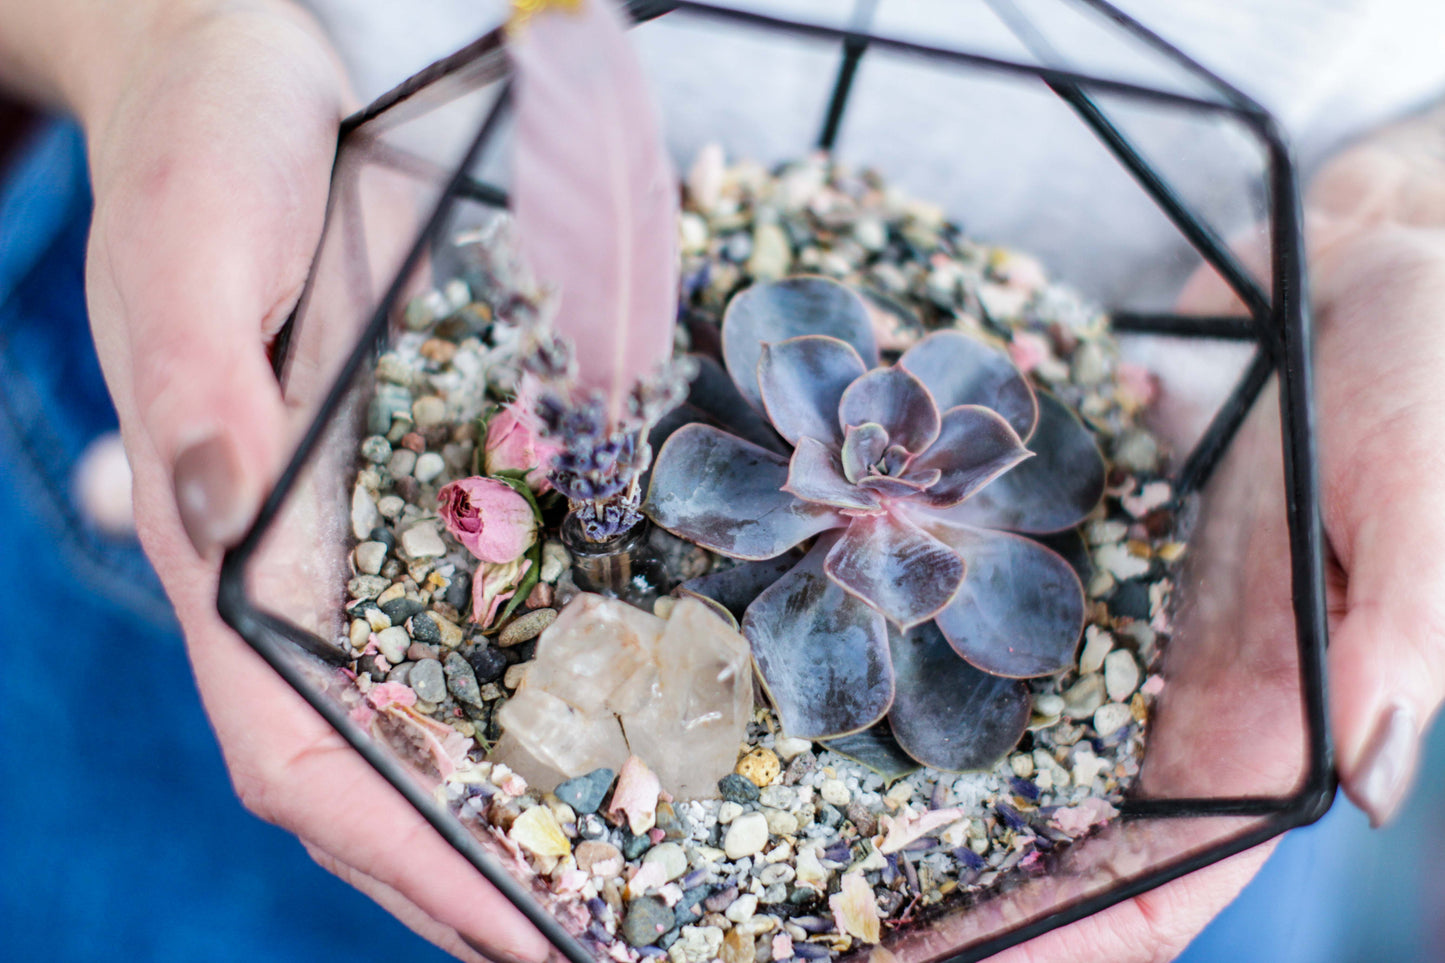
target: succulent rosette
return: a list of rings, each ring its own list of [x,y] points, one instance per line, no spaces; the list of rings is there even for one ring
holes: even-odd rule
[[[1003,352],[960,330],[928,334],[891,366],[881,366],[866,306],[849,288],[824,278],[801,277],[753,286],[732,298],[722,322],[723,359],[740,396],[765,416],[787,445],[771,450],[709,424],[689,424],[674,432],[658,455],[645,510],[661,527],[722,555],[753,563],[712,577],[697,589],[742,612],[742,628],[785,732],[803,738],[827,738],[863,730],[886,716],[900,747],[921,763],[955,771],[988,766],[1018,742],[1031,712],[1027,680],[1070,667],[1084,622],[1081,581],[1064,557],[1027,536],[1062,532],[1079,524],[1103,495],[1104,463],[1087,429],[1062,402],[1033,388]],[[812,539],[806,555],[787,568],[787,552]]]

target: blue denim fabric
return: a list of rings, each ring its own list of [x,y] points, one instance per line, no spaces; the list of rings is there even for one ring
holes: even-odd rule
[[[72,464],[89,441],[116,424],[89,335],[83,295],[83,268],[90,204],[81,136],[72,124],[57,122],[39,133],[0,190],[0,597],[0,945],[3,959],[71,963],[116,960],[167,963],[345,960],[354,961],[449,960],[362,896],[313,864],[293,837],[246,814],[236,799],[201,707],[169,605],[135,540],[112,540],[90,529],[71,505]]]

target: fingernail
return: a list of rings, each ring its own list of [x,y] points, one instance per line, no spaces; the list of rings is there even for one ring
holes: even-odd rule
[[[239,540],[250,520],[249,506],[242,499],[240,459],[234,443],[226,432],[221,432],[188,447],[177,457],[173,471],[174,494],[184,530],[198,553],[204,557]]]
[[[457,933],[461,940],[478,954],[497,963],[544,963],[549,956],[545,955],[533,960],[528,960],[516,955],[487,946],[463,934]]]
[[[1411,782],[1418,756],[1419,734],[1415,713],[1409,706],[1394,704],[1382,715],[1368,741],[1354,775],[1346,784],[1347,795],[1369,816],[1373,826],[1379,828],[1391,819],[1399,807]]]

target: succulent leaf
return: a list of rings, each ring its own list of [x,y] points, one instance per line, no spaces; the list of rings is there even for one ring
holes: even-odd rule
[[[839,455],[836,449],[810,437],[800,439],[789,465],[789,473],[784,490],[804,500],[834,507],[868,511],[878,509],[880,505],[878,498],[868,490],[851,484],[844,475]]]
[[[844,341],[855,349],[866,367],[877,365],[879,357],[868,313],[861,300],[852,290],[837,282],[823,277],[803,276],[772,282],[755,284],[733,297],[724,313],[722,336],[724,362],[742,395],[759,410],[763,410],[763,400],[758,380],[758,364],[764,344],[782,342],[802,335],[827,335]]]
[[[907,754],[899,745],[885,719],[867,729],[847,735],[820,741],[824,747],[854,760],[881,775],[886,783],[891,783],[921,768],[920,763]]]
[[[936,470],[921,477],[905,478],[896,478],[888,476],[876,475],[866,477],[858,483],[859,488],[877,493],[883,496],[895,498],[917,495],[926,488],[930,480],[937,480],[940,475]]]
[[[949,534],[935,528],[963,558],[969,572],[955,598],[936,618],[936,624],[956,652],[973,665],[990,674],[1015,678],[1028,678],[1052,674],[1072,665],[1084,622],[1084,594],[1077,575],[1067,561],[1057,553],[1025,537],[1004,532],[958,528]]]
[[[705,417],[735,435],[767,449],[786,455],[787,447],[767,419],[740,394],[731,378],[718,361],[704,355],[692,355],[698,364],[698,373],[691,383],[685,407],[692,409],[701,417]]]
[[[888,718],[894,738],[908,755],[929,766],[946,771],[988,770],[1017,744],[1026,729],[1031,710],[1031,696],[1026,682],[988,674],[959,659],[935,624],[929,623],[905,633],[890,630],[890,648],[897,679],[897,694]]]
[[[705,598],[720,604],[740,623],[746,610],[762,591],[774,583],[796,565],[798,559],[793,555],[785,554],[774,558],[756,561],[743,562],[733,567],[688,580],[677,589],[680,594]]]
[[[912,472],[934,469],[941,473],[941,478],[920,495],[921,500],[938,507],[948,507],[959,503],[1032,455],[1007,421],[997,413],[981,406],[967,405],[949,409],[942,416],[939,437],[930,448],[914,459],[910,466]]]
[[[842,467],[846,478],[856,484],[868,475],[869,466],[876,464],[882,457],[888,445],[889,439],[886,429],[876,423],[866,423],[856,426],[849,426],[845,431],[845,438],[841,452]]]
[[[782,489],[787,480],[788,462],[781,456],[706,425],[694,424],[675,431],[657,457],[644,510],[661,527],[715,552],[737,558],[754,560],[774,557],[813,535],[846,524],[847,520],[828,507],[803,501]]]
[[[981,528],[1004,529],[1039,535],[1062,531],[1079,524],[1103,496],[1106,466],[1091,434],[1068,407],[1051,395],[1043,392],[1038,395],[1040,420],[1027,446],[1037,454],[998,478],[964,502],[940,512],[939,517],[951,523]]]
[[[781,435],[795,445],[806,436],[837,446],[843,441],[843,433],[838,421],[839,402],[846,388],[866,372],[862,359],[851,345],[836,338],[819,335],[809,335],[774,344],[763,344],[758,367],[759,386],[768,417]]]
[[[1038,417],[1038,408],[1033,388],[1004,353],[978,339],[958,331],[940,331],[929,335],[902,355],[899,364],[917,376],[928,389],[942,411],[961,405],[979,405],[999,412],[1025,442],[1030,438]]]
[[[864,729],[878,721],[893,703],[894,685],[888,650],[888,633],[883,617],[834,583],[824,572],[824,561],[835,540],[825,535],[791,571],[759,595],[746,612],[742,624],[763,682],[787,735],[802,738],[828,737]]]
[[[921,452],[931,444],[938,435],[940,412],[923,383],[909,372],[896,366],[873,369],[852,383],[843,394],[838,411],[841,428],[876,422],[887,431],[891,445],[900,445],[910,452]]]
[[[964,581],[965,564],[951,547],[909,522],[886,513],[854,519],[827,555],[826,572],[834,581],[900,626],[909,627],[932,618],[948,605]]]

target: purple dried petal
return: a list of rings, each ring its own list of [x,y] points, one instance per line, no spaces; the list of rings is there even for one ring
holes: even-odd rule
[[[1030,801],[1037,801],[1040,797],[1040,791],[1038,785],[1032,780],[1013,775],[1010,779],[1010,787],[1014,793]]]
[[[981,856],[966,846],[961,846],[954,849],[952,853],[956,861],[968,869],[979,870],[984,868],[985,862]]]
[[[1026,683],[990,675],[969,665],[957,656],[935,624],[928,623],[907,633],[890,632],[891,650],[898,679],[898,692],[888,720],[901,747],[920,762],[947,771],[989,769],[1016,745],[1026,729],[1031,710],[1031,697]]]
[[[1038,397],[1040,417],[1029,447],[1036,455],[1015,467],[966,500],[941,512],[939,517],[949,523],[1038,534],[1059,532],[1079,524],[1102,498],[1105,480],[1105,464],[1090,432],[1067,406],[1051,395],[1041,392]]]
[[[931,444],[938,435],[940,414],[937,406],[920,380],[906,370],[895,366],[874,369],[852,383],[843,394],[838,411],[841,427],[878,423],[887,431],[891,442],[913,452],[921,452]]]
[[[826,570],[829,578],[873,607],[894,623],[906,628],[931,619],[950,602],[964,580],[964,563],[952,549],[910,522],[887,514],[855,518],[827,555]]]
[[[1027,823],[1017,810],[1008,804],[1000,801],[995,807],[998,814],[1007,827],[1017,832],[1023,830],[1027,827]]]
[[[784,490],[806,501],[833,507],[857,509],[866,511],[877,509],[881,503],[874,494],[853,484],[844,476],[839,454],[836,450],[811,437],[805,437],[800,439],[789,465],[788,475]]]
[[[867,310],[857,295],[843,284],[821,277],[805,276],[754,285],[734,296],[725,310],[722,327],[723,359],[741,394],[759,410],[763,410],[763,400],[758,379],[758,366],[763,344],[782,342],[802,335],[825,335],[843,340],[855,349],[866,367],[878,364],[878,352]]]
[[[661,527],[711,550],[739,559],[771,559],[815,534],[846,524],[846,520],[828,507],[802,501],[781,489],[787,480],[787,462],[780,456],[706,425],[689,425],[674,433],[657,457],[644,510]]]
[[[841,589],[823,572],[824,561],[836,538],[825,535],[795,568],[756,598],[743,619],[743,634],[748,638],[761,677],[787,735],[802,738],[826,738],[866,728],[883,716],[893,702],[893,674],[889,660],[886,624],[882,616]]]
[[[910,467],[914,472],[932,468],[940,471],[942,478],[919,498],[934,507],[952,507],[1031,456],[1014,430],[997,412],[976,405],[953,407],[943,414],[938,438],[930,448],[915,458]]]
[[[869,474],[868,469],[880,461],[888,445],[889,440],[888,431],[876,422],[846,427],[845,437],[840,456],[845,477],[856,484]]]
[[[941,409],[945,410],[962,405],[979,405],[999,412],[1023,439],[1029,439],[1038,418],[1038,408],[1032,387],[1005,354],[980,340],[958,331],[940,331],[930,335],[908,350],[898,364],[915,374],[930,392]]]
[[[844,438],[836,416],[846,387],[866,373],[863,361],[852,346],[836,338],[817,335],[810,335],[763,346],[758,364],[759,387],[769,419],[783,437],[796,445],[802,437],[810,437],[839,446]]]
[[[1084,598],[1080,580],[1066,560],[1053,551],[1025,537],[1002,532],[934,527],[933,531],[955,549],[966,562],[968,574],[953,601],[937,616],[936,624],[956,652],[979,669],[1002,677],[1027,678],[1052,674],[1072,665],[1084,618]]]

